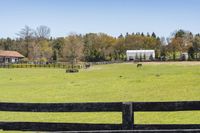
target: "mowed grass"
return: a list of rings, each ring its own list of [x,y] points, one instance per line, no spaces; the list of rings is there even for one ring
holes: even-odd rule
[[[139,101],[190,101],[195,100],[200,101],[200,65],[160,64],[144,64],[142,68],[136,68],[136,64],[130,63],[125,63],[121,64],[101,65],[93,66],[88,69],[82,69],[79,73],[73,74],[65,73],[64,69],[33,68],[25,69],[0,69],[0,102],[17,102],[40,103],[52,103],[83,102],[116,102]],[[22,121],[45,122],[66,122],[89,123],[121,123],[121,113],[44,113],[32,113],[0,112],[0,121]],[[189,112],[168,112],[160,113],[156,112],[146,113],[141,112],[139,113],[135,113],[135,123],[140,124],[175,124],[173,123],[182,124],[200,124],[200,111],[191,111]]]

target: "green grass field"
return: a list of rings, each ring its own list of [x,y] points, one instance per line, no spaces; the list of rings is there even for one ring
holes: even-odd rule
[[[46,103],[59,102],[63,103],[72,102],[109,102],[142,101],[148,102],[149,101],[183,101],[200,100],[200,64],[191,65],[191,64],[144,64],[142,68],[136,68],[136,64],[130,63],[126,63],[122,64],[99,65],[86,69],[82,69],[79,73],[73,74],[67,74],[64,69],[33,68],[25,69],[0,69],[0,102],[33,102]],[[90,123],[121,123],[121,113],[26,113],[4,112],[0,112],[0,121],[22,121],[45,122],[74,122],[83,123],[81,122]],[[176,123],[181,124],[200,124],[200,111],[195,111],[193,112],[171,112],[159,113],[155,112],[147,113],[140,112],[135,114],[135,123],[140,124],[145,124],[149,123],[154,124],[172,124]]]

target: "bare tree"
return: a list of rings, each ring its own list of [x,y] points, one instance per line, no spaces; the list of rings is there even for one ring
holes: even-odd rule
[[[38,27],[37,26],[35,33],[37,38],[42,39],[48,39],[50,37],[50,33],[51,31],[49,27],[42,25]]]
[[[25,27],[21,29],[22,30],[18,33],[17,34],[20,38],[25,39],[33,37],[34,33],[34,30],[29,27],[30,26],[25,25]]]
[[[35,61],[39,59],[40,57],[40,52],[39,45],[35,42],[37,41],[32,41],[30,44],[29,48],[30,50],[29,55],[29,59]]]
[[[25,27],[21,29],[22,30],[18,32],[20,33],[17,33],[18,36],[25,41],[26,52],[26,56],[29,58],[30,49],[29,51],[30,47],[30,45],[32,40],[34,36],[34,30],[30,28],[30,27],[26,25]]]

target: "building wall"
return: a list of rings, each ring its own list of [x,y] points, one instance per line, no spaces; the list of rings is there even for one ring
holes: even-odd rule
[[[15,57],[0,57],[0,63],[15,63],[19,62],[19,58]]]
[[[0,63],[3,63],[4,61],[2,57],[0,57]]]
[[[127,59],[128,61],[133,60],[140,60],[138,59],[146,60],[150,60],[155,59],[155,51],[153,50],[129,50],[131,51],[127,51]]]

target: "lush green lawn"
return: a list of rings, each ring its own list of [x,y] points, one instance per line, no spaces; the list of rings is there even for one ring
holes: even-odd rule
[[[120,64],[104,65],[92,66],[91,68],[82,70],[76,74],[66,74],[64,69],[33,68],[29,69],[0,69],[0,101],[3,102],[98,102],[143,101],[183,101],[200,100],[200,65],[196,65],[156,64],[146,64],[141,68],[137,69],[135,64],[131,63],[129,64]],[[0,121],[32,121],[39,122],[37,121],[50,122],[76,122],[99,123],[121,123],[121,113],[26,113],[0,112]],[[200,123],[200,112],[189,112],[167,113],[141,113],[135,113],[135,122],[140,124],[153,123],[186,123]]]

